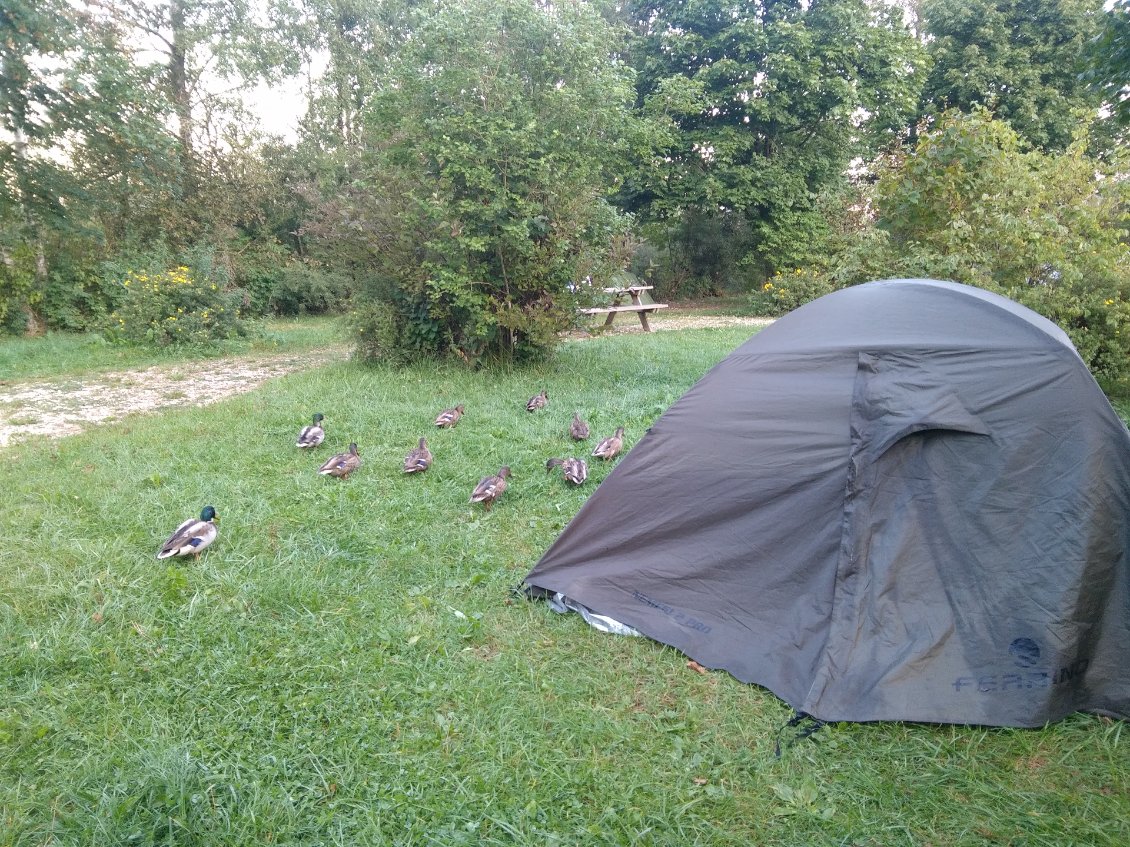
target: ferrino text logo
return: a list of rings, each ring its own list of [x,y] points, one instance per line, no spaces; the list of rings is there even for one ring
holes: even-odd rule
[[[1089,659],[1081,658],[1068,665],[1053,669],[1041,665],[1041,648],[1035,640],[1025,637],[1014,639],[1007,649],[1015,667],[1015,671],[977,676],[960,676],[952,684],[957,692],[974,692],[983,694],[1017,692],[1077,683],[1084,675],[1089,665]]]

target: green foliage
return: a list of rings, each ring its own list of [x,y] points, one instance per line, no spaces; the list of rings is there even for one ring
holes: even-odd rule
[[[273,313],[285,316],[294,316],[306,314],[323,314],[340,310],[349,298],[350,282],[343,275],[309,265],[293,264],[279,270],[269,298],[269,307]]]
[[[749,301],[756,315],[777,316],[783,315],[808,302],[831,292],[838,287],[832,277],[818,268],[808,267],[795,269],[790,272],[776,274],[752,293]]]
[[[1117,0],[1107,8],[1102,20],[1102,32],[1088,44],[1085,58],[1086,64],[1082,78],[1103,97],[1112,110],[1115,118],[1122,127],[1130,126],[1130,0]]]
[[[637,100],[657,128],[659,144],[654,156],[628,178],[621,195],[626,208],[669,228],[665,235],[652,231],[650,237],[673,257],[672,279],[679,280],[682,257],[693,263],[703,254],[713,257],[699,272],[715,289],[741,287],[733,281],[763,279],[780,268],[792,268],[819,255],[828,230],[818,200],[829,187],[838,186],[850,161],[890,142],[913,117],[922,63],[921,49],[900,17],[887,8],[855,0],[809,3],[739,4],[722,0],[688,3],[679,0],[630,3],[637,34],[630,57],[638,72]],[[711,247],[722,239],[728,243],[725,252]]]
[[[3,254],[0,258],[0,328],[9,333],[21,333],[25,330],[27,321],[24,312],[38,301],[42,296],[36,286],[35,258],[33,246],[25,243],[9,248],[3,248]]]
[[[1126,212],[1130,197],[1117,163],[1106,173],[1076,144],[1060,155],[1021,151],[1019,135],[1004,122],[992,119],[984,109],[968,114],[948,111],[911,152],[887,163],[874,196],[879,229],[862,231],[827,272],[834,285],[851,284],[885,276],[946,278],[996,291],[1036,310],[1062,326],[1095,375],[1108,390],[1115,390],[1130,377],[1130,253]]]
[[[109,311],[107,294],[101,277],[94,268],[80,264],[70,265],[59,262],[50,271],[40,306],[40,310],[48,327],[52,329],[79,332],[88,330],[97,325]]]
[[[926,0],[919,7],[933,65],[922,91],[921,115],[931,118],[950,108],[968,111],[978,104],[991,110],[997,118],[1008,122],[1026,146],[1062,153],[1072,142],[1079,127],[1095,122],[1101,99],[1080,77],[1082,55],[1101,24],[1103,0]]]
[[[666,299],[681,300],[720,295],[727,292],[748,290],[748,274],[742,266],[743,259],[755,248],[754,236],[745,218],[738,214],[704,214],[693,208],[687,208],[674,221],[648,224],[645,229],[647,264],[645,270],[648,281],[654,284],[656,296]]]
[[[183,265],[159,272],[131,271],[121,282],[124,292],[119,307],[109,315],[104,333],[109,341],[157,346],[180,345],[205,345],[218,341],[248,335],[252,327],[239,315],[244,293],[227,287],[224,274],[214,269],[210,273]]]
[[[287,219],[289,194],[267,151],[258,149],[243,126],[245,118],[229,95],[216,95],[217,84],[199,84],[205,67],[214,78],[240,70],[244,79],[294,66],[296,53],[267,49],[279,44],[242,0],[214,4],[164,0],[148,4],[12,0],[0,12],[0,239],[0,260],[13,272],[29,251],[34,257],[32,277],[21,276],[22,293],[16,305],[35,327],[82,329],[98,322],[112,306],[118,279],[105,286],[96,271],[100,264],[169,244],[175,249],[203,241],[211,242],[231,267],[235,255],[274,241],[276,231],[293,232],[297,224]],[[0,294],[6,304],[11,290]]]
[[[445,3],[422,19],[391,69],[391,81],[374,98],[365,123],[368,154],[359,161],[337,204],[325,207],[321,230],[333,255],[356,256],[362,303],[355,316],[380,323],[360,330],[362,352],[384,356],[457,355],[468,361],[535,358],[556,344],[558,332],[571,324],[575,312],[569,285],[588,276],[601,280],[621,261],[611,250],[628,223],[604,201],[613,166],[626,155],[635,133],[627,107],[631,100],[630,74],[608,55],[614,36],[602,19],[584,4],[545,6],[518,0]]]

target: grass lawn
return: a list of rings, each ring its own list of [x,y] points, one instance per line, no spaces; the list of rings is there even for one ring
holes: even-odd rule
[[[628,449],[688,386],[750,334],[742,328],[609,336],[566,344],[555,360],[534,370],[478,372],[431,363],[397,371],[344,362],[289,376],[219,405],[134,418],[59,441],[26,442],[0,451],[4,506],[0,529],[0,845],[782,845],[933,845],[1125,845],[1130,843],[1130,747],[1123,724],[1081,714],[1036,731],[894,724],[835,724],[775,755],[775,743],[792,712],[772,694],[718,672],[695,674],[680,654],[649,640],[608,636],[510,593],[611,467],[594,461],[586,488],[576,490],[543,469],[547,457],[577,454],[566,433],[574,409],[582,411],[598,438],[624,425]],[[175,526],[209,503],[221,514],[220,539],[198,560],[155,561],[155,552]],[[504,463],[513,469],[511,488],[489,514],[467,502],[475,482]],[[355,439],[365,464],[347,481],[319,477],[315,467]],[[297,430],[319,411],[326,415],[327,443],[312,455],[292,446]],[[405,478],[401,459],[425,435],[436,457],[429,472]],[[453,431],[431,426],[439,410],[463,402],[467,414]],[[528,415],[524,402],[545,387],[550,407]]]
[[[339,318],[317,317],[298,320],[273,319],[260,322],[260,334],[254,337],[221,343],[203,352],[190,348],[171,348],[162,350],[110,344],[97,333],[53,333],[37,338],[0,338],[0,373],[4,381],[38,380],[106,371],[143,368],[148,366],[196,359],[203,360],[233,355],[267,355],[300,351],[332,343],[346,343]]]

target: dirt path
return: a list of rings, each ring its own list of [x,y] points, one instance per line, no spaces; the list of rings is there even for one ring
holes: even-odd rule
[[[253,356],[155,366],[143,369],[114,372],[48,382],[28,382],[0,385],[0,447],[26,436],[37,435],[60,437],[78,433],[94,424],[117,420],[130,414],[152,411],[174,406],[203,406],[255,388],[270,379],[348,357],[349,351],[343,346],[323,350],[269,357]]]
[[[78,433],[92,425],[120,419],[128,415],[179,406],[203,406],[253,389],[270,379],[349,357],[349,350],[343,346],[316,351],[270,357],[252,356],[166,365],[54,381],[20,382],[0,385],[0,448],[27,436],[41,435],[61,437]],[[761,326],[772,321],[759,318],[690,315],[656,318],[650,323],[655,331],[738,326]],[[643,331],[633,315],[620,315],[610,332],[627,333]]]
[[[740,326],[751,327],[762,327],[773,323],[774,318],[728,316],[682,315],[663,314],[662,316],[653,316],[648,321],[653,331],[710,328],[723,328]],[[642,327],[638,319],[632,314],[626,313],[617,316],[612,329],[616,332],[642,332]]]

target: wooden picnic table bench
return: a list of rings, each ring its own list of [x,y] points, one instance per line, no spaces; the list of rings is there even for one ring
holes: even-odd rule
[[[581,309],[581,313],[589,315],[608,314],[603,326],[610,327],[614,320],[616,314],[623,312],[637,312],[643,330],[647,332],[651,331],[646,315],[664,308],[668,308],[668,304],[660,303],[642,303],[640,296],[640,292],[654,288],[649,285],[621,287],[604,288],[605,292],[612,295],[612,301],[610,305],[601,307],[594,307]],[[630,298],[630,303],[623,302],[626,297]]]

